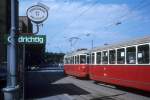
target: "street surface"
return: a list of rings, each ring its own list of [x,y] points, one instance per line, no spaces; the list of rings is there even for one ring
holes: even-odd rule
[[[26,92],[25,96],[26,98],[25,100],[29,99],[30,100],[34,99],[35,100],[150,100],[150,98],[149,93],[144,92],[131,89],[119,89],[114,86],[107,85],[105,84],[100,84],[99,82],[91,81],[93,80],[74,78],[76,77],[70,76],[64,76],[63,71],[61,70],[45,70],[41,69],[43,70],[29,71],[26,74],[26,83],[25,87]]]

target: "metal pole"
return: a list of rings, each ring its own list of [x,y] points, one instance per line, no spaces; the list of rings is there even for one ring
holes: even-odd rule
[[[17,87],[16,74],[16,45],[15,41],[16,25],[17,22],[16,19],[18,16],[16,16],[16,6],[17,0],[11,0],[11,27],[9,39],[7,49],[8,49],[7,52],[8,56],[7,54],[7,62],[8,60],[7,67],[7,84],[6,88],[3,89],[4,95],[4,99],[7,100],[18,100],[17,95],[17,91],[19,87],[18,85]]]
[[[26,51],[25,50],[26,46],[27,45],[23,44],[23,98],[22,99],[24,100],[25,98],[25,61],[26,63],[25,58],[26,60],[25,55]]]
[[[39,24],[36,23],[36,32],[34,32],[34,34],[38,34],[39,30]]]

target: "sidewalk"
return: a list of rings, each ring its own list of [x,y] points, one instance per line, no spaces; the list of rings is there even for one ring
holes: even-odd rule
[[[34,99],[37,100],[74,100],[72,97],[67,94],[61,94],[63,95],[52,96],[38,99]]]

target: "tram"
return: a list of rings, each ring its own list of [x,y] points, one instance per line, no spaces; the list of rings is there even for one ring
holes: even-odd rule
[[[146,37],[140,39],[132,40],[116,44],[109,45],[101,47],[94,48],[90,50],[78,51],[65,55],[65,60],[64,69],[65,73],[69,75],[73,75],[79,77],[89,77],[89,79],[94,80],[100,82],[116,85],[118,86],[129,87],[146,91],[150,91],[150,36]]]
[[[82,78],[84,78],[88,77],[88,68],[89,70],[87,63],[88,60],[89,62],[89,56],[87,56],[87,52],[89,51],[86,50],[77,50],[77,51],[70,53],[66,55],[65,54],[64,61],[64,73],[70,75]]]
[[[98,81],[116,85],[121,86],[129,87],[143,90],[148,91],[150,91],[150,37],[146,37],[144,38],[138,39],[124,42],[122,43],[111,45],[110,45],[103,47],[96,48],[91,51],[92,59],[91,57],[92,62],[93,62],[89,68],[89,75],[90,79]]]

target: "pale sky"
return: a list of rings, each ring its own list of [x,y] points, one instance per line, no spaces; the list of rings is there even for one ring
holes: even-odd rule
[[[50,8],[49,11],[49,15],[47,20],[43,23],[43,27],[40,27],[40,31],[39,34],[47,35],[47,39],[46,50],[50,52],[66,52],[64,53],[80,48],[91,48],[91,42],[93,39],[93,43],[94,47],[101,46],[105,44],[105,43],[110,44],[112,44],[121,41],[129,40],[129,39],[142,37],[150,35],[150,0],[19,0],[19,9],[20,7],[19,14],[21,16],[25,16],[26,14],[26,10],[31,6],[35,5],[39,2],[44,4]],[[71,48],[71,42],[68,40],[72,40],[72,44],[73,46]]]

